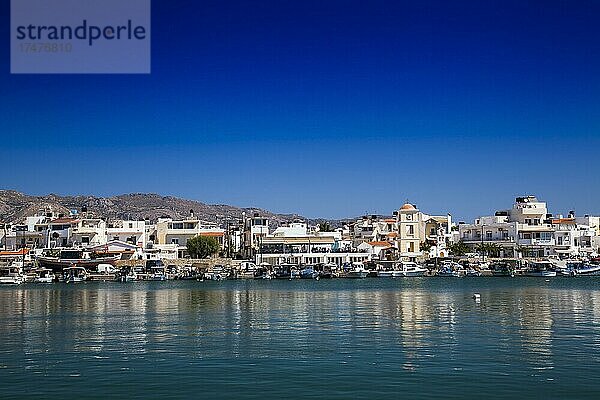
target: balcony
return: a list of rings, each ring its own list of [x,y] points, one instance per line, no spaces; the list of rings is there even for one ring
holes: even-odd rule
[[[519,239],[518,242],[519,245],[528,246],[552,246],[556,244],[556,241],[553,239]]]

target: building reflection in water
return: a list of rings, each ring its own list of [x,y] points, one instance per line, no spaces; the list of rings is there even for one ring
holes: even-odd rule
[[[231,358],[243,360],[285,356],[297,360],[338,360],[340,364],[351,363],[359,356],[369,359],[382,368],[399,368],[407,372],[435,365],[437,359],[446,359],[458,366],[468,361],[476,346],[489,346],[497,359],[489,361],[507,365],[523,360],[534,374],[545,377],[544,371],[555,369],[555,352],[564,340],[586,340],[590,349],[600,344],[600,294],[597,290],[557,289],[530,286],[484,293],[482,304],[476,305],[465,291],[432,290],[419,284],[377,288],[345,285],[333,281],[322,284],[231,282],[223,284],[172,283],[106,284],[27,286],[0,290],[0,338],[0,351],[4,354],[19,352],[25,354],[25,367],[44,374],[60,361],[59,354],[77,353],[79,357],[100,360],[104,357],[120,357],[124,360],[143,359],[149,354],[176,354],[197,359]]]

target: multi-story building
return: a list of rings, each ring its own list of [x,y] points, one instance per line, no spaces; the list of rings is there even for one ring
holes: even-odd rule
[[[71,223],[71,227],[69,244],[73,246],[91,247],[106,244],[107,242],[107,230],[106,223],[103,219],[97,218],[79,218]]]
[[[433,216],[422,213],[414,204],[406,203],[395,213],[396,217],[397,235],[396,240],[399,257],[404,260],[414,261],[418,258],[423,257],[443,257],[447,256],[446,244],[452,239],[452,218],[450,214],[443,216]],[[427,251],[423,250],[427,246]]]
[[[473,224],[459,224],[459,231],[460,239],[475,249],[478,245],[492,243],[498,245],[501,257],[546,257],[552,255],[559,255],[563,256],[585,254],[592,254],[597,251],[595,247],[597,232],[595,226],[596,218],[587,216],[578,219],[572,210],[569,215],[566,219],[559,215],[555,217],[548,213],[547,204],[539,200],[534,196],[517,197],[512,209],[497,212],[494,216],[477,218]]]
[[[245,212],[243,214],[243,225],[242,248],[241,248],[243,256],[250,259],[256,255],[261,245],[262,239],[269,234],[269,222],[267,218],[262,216],[258,213],[254,213],[252,217],[247,217]]]
[[[142,220],[132,221],[134,220],[122,220],[109,223],[106,229],[106,236],[108,241],[118,241],[134,245],[138,247],[147,248],[146,221]]]
[[[258,264],[266,263],[272,265],[278,265],[287,263],[296,264],[321,264],[333,263],[339,266],[348,263],[369,261],[373,254],[366,251],[352,250],[349,241],[344,239],[342,229],[331,232],[323,232],[312,229],[303,221],[298,220],[286,226],[278,227],[273,233],[261,237],[259,247],[255,255],[255,259]]]

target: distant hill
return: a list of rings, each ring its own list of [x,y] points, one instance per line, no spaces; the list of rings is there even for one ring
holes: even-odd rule
[[[256,208],[242,208],[226,205],[211,205],[196,201],[169,196],[161,196],[157,194],[126,194],[110,197],[82,196],[61,196],[53,194],[42,196],[32,196],[10,190],[0,190],[0,222],[15,222],[29,215],[33,215],[40,210],[47,209],[66,214],[72,209],[80,210],[86,206],[88,213],[110,219],[148,219],[154,221],[161,217],[182,218],[190,215],[190,210],[193,210],[195,216],[202,220],[214,222],[220,222],[226,217],[240,219],[244,211],[248,216],[257,212],[273,221],[275,225],[291,221],[295,218],[303,218],[296,215],[283,215]]]

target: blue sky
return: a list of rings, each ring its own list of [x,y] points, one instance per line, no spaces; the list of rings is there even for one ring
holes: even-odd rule
[[[0,43],[3,61],[0,72],[1,187],[33,194],[54,193],[108,195],[132,192],[153,192],[215,203],[257,207],[315,217],[346,217],[366,213],[390,213],[408,199],[431,213],[450,212],[462,220],[510,206],[516,195],[532,193],[549,202],[553,212],[600,213],[600,185],[598,161],[600,142],[600,29],[597,21],[600,3],[593,1],[564,2],[480,1],[422,1],[265,1],[261,2],[154,0],[152,26],[152,75],[9,75],[9,1],[2,2],[0,32],[6,39]]]

